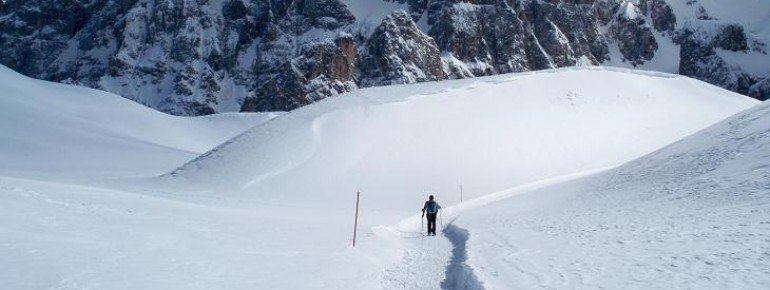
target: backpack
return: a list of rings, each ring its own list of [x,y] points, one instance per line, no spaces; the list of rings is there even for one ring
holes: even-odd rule
[[[428,201],[426,202],[427,212],[433,214],[434,214],[438,212],[438,207],[435,201]]]

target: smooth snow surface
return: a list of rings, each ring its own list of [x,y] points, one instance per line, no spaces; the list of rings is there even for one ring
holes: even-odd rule
[[[63,178],[123,177],[127,175],[148,176],[165,172],[195,157],[247,129],[277,116],[271,113],[253,114],[224,114],[193,118],[170,116],[109,93],[85,88],[31,79],[16,73],[4,66],[0,66],[0,169],[0,174],[16,176],[41,176]]]
[[[770,156],[770,103],[766,103],[674,144],[616,169],[584,178],[563,182],[554,182],[538,188],[514,190],[497,194],[509,198],[482,201],[482,207],[477,200],[447,211],[458,217],[455,228],[468,228],[467,264],[487,289],[508,289],[512,285],[522,288],[668,289],[677,288],[704,289],[768,289],[770,283]]]
[[[231,195],[238,191],[250,196],[258,195],[260,202],[287,204],[306,203],[295,199],[302,197],[315,207],[317,199],[346,203],[349,197],[339,193],[363,191],[373,207],[380,209],[413,207],[414,199],[425,193],[452,193],[444,199],[448,202],[459,202],[458,187],[462,183],[469,198],[550,177],[619,164],[650,152],[725,118],[755,103],[742,96],[727,93],[698,81],[668,74],[633,72],[619,69],[591,68],[551,71],[446,82],[365,89],[294,111],[276,119],[267,126],[256,127],[160,179],[161,183],[196,191],[215,191],[217,195]],[[231,193],[219,193],[223,188]]]
[[[757,104],[756,101],[692,79],[666,74],[596,67],[493,76],[486,78],[364,89],[316,103],[260,124],[165,175],[146,178],[220,142],[219,138],[269,118],[244,121],[242,115],[182,119],[159,114],[105,93],[30,80],[5,71],[0,83],[2,129],[0,187],[0,279],[4,289],[380,289],[606,287],[697,287],[705,284],[704,275],[724,287],[762,287],[767,267],[767,169],[767,123],[763,109],[734,119],[641,159],[637,159]],[[433,193],[446,209],[438,221],[444,235],[422,238],[419,211],[427,193]],[[357,247],[350,247],[356,190],[362,193]],[[52,169],[77,172],[101,182],[74,184]],[[463,185],[465,202],[457,207],[459,183]],[[602,175],[596,172],[634,161]],[[25,158],[17,154],[31,147]]]

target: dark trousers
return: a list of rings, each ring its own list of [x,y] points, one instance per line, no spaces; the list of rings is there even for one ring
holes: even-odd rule
[[[436,234],[436,221],[437,213],[427,213],[426,215],[428,227],[428,234]]]

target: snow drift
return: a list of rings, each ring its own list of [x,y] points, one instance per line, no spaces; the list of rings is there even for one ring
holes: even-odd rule
[[[276,114],[226,114],[195,118],[175,117],[158,112],[113,94],[86,88],[31,79],[23,76],[1,65],[0,68],[0,175],[35,175],[80,177],[142,175],[159,174],[191,159],[249,128],[272,118]]]
[[[473,206],[456,208],[457,226],[469,229],[468,263],[487,289],[506,289],[513,285],[524,288],[630,288],[647,289],[678,288],[763,289],[770,286],[767,270],[770,266],[768,240],[770,236],[770,121],[770,102],[761,105],[726,120],[672,145],[610,171],[581,179],[558,183],[532,190],[515,190],[496,194],[509,199],[487,199],[483,207],[471,200]]]

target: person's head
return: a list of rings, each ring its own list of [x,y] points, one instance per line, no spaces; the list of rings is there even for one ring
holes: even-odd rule
[[[432,195],[430,195],[429,198],[429,200],[434,200],[434,196]]]

